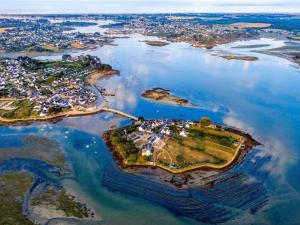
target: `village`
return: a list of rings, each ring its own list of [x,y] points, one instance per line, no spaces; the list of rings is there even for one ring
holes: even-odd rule
[[[195,47],[210,49],[220,44],[224,44],[240,40],[245,40],[262,37],[273,37],[274,35],[279,36],[288,37],[292,36],[294,32],[288,30],[275,28],[270,25],[272,24],[264,23],[234,23],[237,19],[228,17],[222,17],[219,15],[214,16],[216,17],[198,14],[188,15],[183,14],[173,15],[169,14],[155,15],[138,15],[130,16],[123,15],[117,16],[111,15],[106,18],[112,19],[118,23],[112,24],[107,26],[114,30],[122,31],[125,33],[135,33],[135,32],[150,36],[154,36],[165,39],[172,42],[187,42],[191,44]],[[223,20],[227,22],[219,22]]]
[[[157,166],[175,172],[183,170],[188,170],[205,166],[209,166],[215,168],[221,168],[227,165],[233,161],[239,151],[246,148],[245,142],[246,138],[243,135],[228,131],[220,125],[212,123],[209,118],[205,117],[199,121],[163,119],[159,120],[143,120],[142,118],[137,122],[126,127],[111,131],[105,136],[108,143],[112,150],[121,156],[122,165],[132,165],[141,166],[139,165]]]
[[[66,21],[67,22],[52,22],[48,19],[44,18],[42,19],[38,18],[30,19],[18,19],[0,19],[0,25],[6,27],[0,35],[0,52],[19,52],[23,51],[32,52],[46,52],[50,53],[68,49],[91,48],[112,42],[108,38],[102,35],[98,32],[86,33],[75,32],[73,26],[89,26],[93,23],[83,22],[78,23]]]
[[[138,128],[138,130],[127,135],[127,137],[135,143],[139,149],[142,149],[142,156],[150,157],[153,153],[155,148],[162,148],[164,145],[163,139],[167,136],[173,136],[175,131],[174,127],[180,128],[179,134],[182,138],[187,136],[186,128],[189,128],[195,123],[191,121],[184,121],[162,120],[155,120],[153,121],[144,121]]]
[[[48,115],[57,113],[68,110],[73,110],[84,111],[95,108],[98,96],[91,87],[86,84],[86,80],[92,73],[111,69],[110,65],[102,64],[100,59],[96,57],[88,55],[75,57],[68,55],[63,55],[62,60],[52,62],[35,60],[28,57],[19,57],[16,59],[4,59],[0,61],[0,110],[2,117],[6,118],[17,117],[24,117],[32,115],[43,117]],[[23,107],[21,115],[13,115],[11,112],[20,107],[23,103]],[[26,113],[24,112],[24,108],[27,108]]]

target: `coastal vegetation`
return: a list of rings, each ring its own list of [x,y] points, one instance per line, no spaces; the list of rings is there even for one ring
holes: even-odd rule
[[[26,99],[11,101],[1,101],[1,99],[0,98],[0,103],[11,102],[10,106],[12,107],[10,108],[4,108],[0,109],[0,116],[3,118],[8,119],[25,118],[32,117],[36,117],[40,114],[38,112],[34,111],[33,112],[34,105],[35,104],[29,101],[31,100]]]
[[[33,225],[34,223],[27,219],[23,214],[22,209],[22,205],[24,198],[25,194],[32,184],[32,177],[25,173],[8,173],[0,175],[0,197],[1,201],[0,202],[0,224],[7,225],[13,224],[14,225]]]
[[[132,165],[137,161],[139,154],[139,150],[136,146],[133,141],[126,138],[125,132],[132,132],[136,130],[137,126],[132,125],[132,126],[127,127],[126,131],[121,128],[116,130],[111,131],[109,134],[109,138],[113,146],[118,149],[119,155],[124,159],[124,163],[129,164],[127,165]]]
[[[93,213],[88,209],[86,205],[78,201],[74,196],[70,194],[63,188],[58,188],[50,186],[45,191],[41,193],[37,196],[32,199],[31,206],[34,212],[38,214],[41,217],[48,217],[49,220],[52,217],[73,217],[82,219],[92,217]],[[52,215],[48,214],[47,216],[47,212],[51,212]]]

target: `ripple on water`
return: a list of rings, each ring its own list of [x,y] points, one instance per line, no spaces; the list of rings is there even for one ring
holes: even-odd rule
[[[151,177],[125,173],[120,171],[116,166],[109,165],[104,168],[103,185],[112,191],[142,198],[158,204],[168,209],[177,215],[189,217],[199,221],[212,224],[217,223],[222,223],[230,220],[236,217],[240,212],[245,211],[254,214],[268,203],[268,195],[266,190],[261,182],[266,175],[260,168],[268,159],[262,158],[256,161],[251,175],[242,171],[250,165],[247,164],[253,164],[248,156],[248,159],[243,162],[234,169],[214,177],[212,181],[207,185],[203,186],[194,186],[187,189],[178,189],[151,179]],[[252,176],[259,177],[259,179],[253,179]]]

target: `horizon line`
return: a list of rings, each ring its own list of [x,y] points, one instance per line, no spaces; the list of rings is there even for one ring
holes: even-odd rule
[[[156,12],[158,13],[144,12],[146,13],[141,12],[135,13],[137,12],[128,13],[130,12],[118,13],[102,13],[90,12],[92,13],[86,12],[82,13],[78,12],[74,12],[60,13],[62,12],[54,13],[0,13],[0,16],[9,16],[28,15],[36,16],[41,15],[103,15],[130,14],[142,15],[149,14],[147,15],[160,14],[286,14],[286,15],[290,14],[294,15],[295,14],[299,14],[300,16],[300,11],[298,12]]]

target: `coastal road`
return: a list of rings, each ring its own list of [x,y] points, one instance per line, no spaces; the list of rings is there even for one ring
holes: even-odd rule
[[[100,110],[104,111],[109,112],[120,115],[121,116],[134,120],[136,120],[137,122],[138,118],[134,116],[133,116],[121,111],[114,109],[104,107],[100,109]]]

